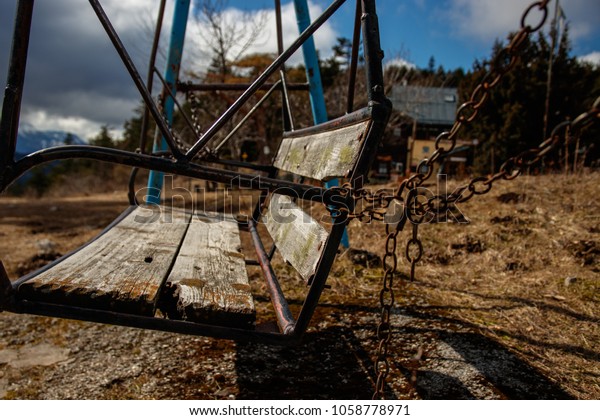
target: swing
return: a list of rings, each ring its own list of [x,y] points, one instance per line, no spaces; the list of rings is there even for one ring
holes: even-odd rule
[[[203,133],[199,133],[194,144],[184,150],[170,126],[166,102],[177,102],[175,93],[198,88],[178,81],[178,74],[165,75],[162,104],[156,104],[152,96],[152,83],[161,16],[158,22],[149,71],[148,83],[144,83],[98,0],[89,1],[138,89],[163,141],[163,145],[147,153],[143,139],[138,153],[93,146],[61,146],[41,150],[14,162],[14,157],[33,4],[33,0],[19,0],[18,4],[8,80],[0,128],[0,190],[4,190],[21,175],[40,164],[61,159],[82,158],[126,165],[133,168],[129,194],[131,206],[93,240],[45,267],[11,282],[0,262],[0,310],[231,339],[249,339],[274,343],[295,343],[305,333],[326,283],[348,220],[346,210],[352,210],[355,201],[340,189],[323,187],[323,183],[338,178],[358,189],[365,181],[392,108],[383,91],[383,77],[375,1],[357,0],[346,115],[310,127],[293,129],[288,91],[307,89],[307,85],[287,83],[284,64],[346,0],[336,0],[284,51],[282,46],[280,4],[275,0],[278,21],[279,55],[257,79],[247,86],[209,87],[204,89],[243,89],[243,94]],[[161,172],[253,189],[261,191],[260,199],[251,217],[188,210],[160,205],[156,197],[143,204],[136,203],[134,186],[138,168],[151,170],[149,187],[159,188]],[[216,148],[208,149],[215,135],[231,122],[248,100],[259,91],[267,91],[263,98],[276,91],[281,91],[284,130],[279,147],[270,166],[219,159],[218,148],[234,135],[239,125]],[[275,249],[306,283],[306,295],[298,314],[294,316],[283,294],[272,260]],[[258,319],[245,265],[260,266],[278,325]],[[366,75],[366,106],[353,110],[354,89],[361,29]],[[332,215],[331,223],[323,224],[304,211],[297,199],[324,204]],[[240,231],[249,232],[256,255],[244,255],[240,250]],[[256,226],[261,223],[265,225],[269,238]],[[265,239],[274,244],[270,251],[265,248]],[[280,79],[274,83],[267,83],[277,73]],[[242,119],[241,125],[251,116],[251,112]],[[165,10],[162,0],[159,17]]]

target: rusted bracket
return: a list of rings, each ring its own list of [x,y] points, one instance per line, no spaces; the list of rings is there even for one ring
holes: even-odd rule
[[[13,294],[13,288],[7,273],[4,267],[2,262],[0,260],[0,313],[3,307],[5,307],[8,302]]]

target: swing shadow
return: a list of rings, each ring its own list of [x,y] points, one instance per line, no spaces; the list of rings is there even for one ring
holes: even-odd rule
[[[372,362],[351,329],[346,327],[329,327],[318,333],[308,333],[300,345],[293,347],[275,347],[254,343],[237,343],[236,370],[239,389],[238,399],[288,399],[292,400],[301,399],[359,399],[370,400],[374,392]],[[388,386],[386,394],[392,393]]]
[[[533,367],[497,342],[473,331],[468,323],[432,313],[402,308],[395,314],[401,318],[401,325],[395,329],[389,346],[391,368],[385,390],[386,399],[528,399],[532,400],[569,399],[575,398]],[[296,347],[274,347],[253,343],[237,343],[235,363],[239,390],[238,399],[336,399],[369,400],[374,392],[375,377],[372,361],[375,349],[375,333],[372,321],[377,312],[374,308],[326,304],[322,305],[331,317],[346,320],[346,313],[359,320],[354,326],[334,325],[306,335],[302,343]],[[419,344],[427,348],[422,361],[412,358]]]

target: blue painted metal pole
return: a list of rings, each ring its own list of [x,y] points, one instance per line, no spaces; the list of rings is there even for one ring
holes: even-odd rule
[[[315,125],[316,124],[322,123],[328,120],[320,71],[317,53],[313,37],[311,36],[302,46],[303,53],[309,87],[310,101]],[[311,24],[311,20],[307,0],[294,0],[297,22],[300,34]],[[345,248],[349,248],[349,238],[346,230],[344,230],[341,243]],[[338,179],[334,179],[326,183],[327,188],[333,187],[339,185]]]
[[[181,64],[185,36],[190,6],[190,0],[176,0],[174,10],[170,41],[164,78],[172,93],[175,94],[177,81]],[[148,182],[148,193],[146,199],[146,203],[156,204],[160,203],[160,196],[163,184],[164,173],[157,171],[150,171]],[[164,94],[164,115],[170,125],[173,121],[174,102],[172,97],[167,93]],[[166,140],[160,136],[155,136],[155,140],[153,146],[153,152],[163,151],[168,150]]]

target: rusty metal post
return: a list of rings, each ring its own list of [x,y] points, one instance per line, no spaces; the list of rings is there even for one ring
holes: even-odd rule
[[[268,256],[265,251],[262,241],[256,229],[255,223],[251,218],[248,222],[248,227],[252,237],[257,256],[258,262],[262,269],[266,280],[266,283],[277,319],[279,327],[282,333],[288,335],[294,333],[295,320],[289,308],[288,303],[284,296],[279,283],[271,265]]]
[[[363,13],[362,15],[363,49],[366,62],[367,79],[368,97],[369,101],[374,101],[381,104],[387,103],[388,101],[384,93],[383,69],[382,62],[384,55],[380,45],[379,30],[379,25],[376,11],[375,0],[361,0]]]
[[[5,168],[14,162],[14,155],[16,148],[18,130],[27,57],[29,42],[34,0],[20,0],[17,5],[10,61],[0,124],[0,182]]]
[[[163,23],[166,0],[161,0],[158,13],[152,47],[148,67],[146,85],[149,93],[152,94],[153,89],[154,73],[156,59]],[[141,153],[146,153],[146,139],[148,132],[150,113],[148,107],[144,106],[140,139],[140,149]]]
[[[358,59],[360,39],[361,25],[362,5],[360,0],[356,0],[356,4],[355,15],[354,30],[352,44],[351,59],[349,71],[347,101],[347,107],[346,112],[351,113],[354,109],[354,105],[355,87],[358,63]]]
[[[167,123],[152,98],[152,97],[132,60],[113,26],[101,5],[99,0],[88,0],[115,49],[149,110],[159,129],[161,134],[165,137],[171,152],[176,159],[182,158],[183,155],[176,145],[176,142],[169,128]]]
[[[291,110],[291,105],[287,85],[285,66],[283,63],[280,69],[280,79],[282,82],[282,114],[284,131],[294,131],[294,125]],[[281,2],[280,0],[275,0],[275,9],[277,33],[278,54],[280,55],[284,52],[283,33],[282,25]]]

